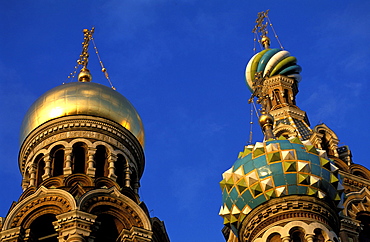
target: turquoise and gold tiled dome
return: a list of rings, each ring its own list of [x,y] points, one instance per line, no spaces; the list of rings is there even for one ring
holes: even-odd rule
[[[342,207],[342,196],[343,190],[337,168],[328,158],[325,151],[317,149],[308,141],[301,141],[297,138],[286,139],[282,137],[277,140],[270,140],[262,143],[258,142],[254,145],[245,146],[244,152],[240,152],[238,159],[230,169],[223,173],[223,179],[220,183],[222,191],[223,204],[220,211],[220,215],[224,218],[224,224],[229,226],[237,236],[238,232],[237,229],[239,225],[250,211],[266,201],[283,196],[296,195],[304,195],[313,196],[323,199],[331,199],[338,207]]]

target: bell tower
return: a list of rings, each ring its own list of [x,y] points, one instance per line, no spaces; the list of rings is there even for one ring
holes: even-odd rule
[[[138,193],[145,164],[144,148],[144,129],[139,115],[131,103],[113,88],[92,82],[92,76],[87,68],[89,55],[88,49],[93,39],[94,29],[90,30],[85,29],[83,47],[76,69],[80,67],[78,82],[70,82],[56,87],[48,91],[36,100],[25,115],[21,130],[19,160],[19,168],[23,176],[22,185],[24,191],[17,202],[12,205],[8,214],[4,219],[0,235],[0,241],[74,241],[78,242],[89,241],[165,242],[169,240],[164,223],[157,218],[151,218],[144,202],[140,200]],[[108,78],[106,70],[101,63],[104,74]]]
[[[258,119],[264,135],[264,140],[244,147],[232,167],[224,172],[220,184],[222,191],[222,205],[219,214],[223,217],[225,226],[223,231],[227,242],[287,242],[296,241],[303,242],[326,241],[339,242],[340,221],[339,212],[343,207],[343,194],[344,190],[339,173],[339,169],[329,157],[327,151],[317,147],[309,141],[312,134],[306,114],[296,104],[301,68],[297,63],[297,59],[287,51],[282,48],[271,49],[267,29],[269,25],[273,31],[267,11],[258,14],[257,23],[253,31],[259,40],[262,50],[254,55],[247,64],[245,74],[248,87],[252,93],[250,103],[256,98],[261,107],[261,114]]]

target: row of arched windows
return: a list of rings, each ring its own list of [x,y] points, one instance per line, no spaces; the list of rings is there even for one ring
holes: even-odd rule
[[[119,238],[120,232],[124,228],[118,219],[113,216],[109,214],[100,214],[96,219],[96,228],[91,235],[94,242],[115,242]],[[39,217],[33,221],[30,227],[30,236],[33,241],[52,242],[58,242],[58,235],[52,223],[57,221],[55,214],[44,214]]]
[[[314,230],[314,234],[307,235],[303,229],[299,227],[295,227],[289,232],[290,236],[286,237],[282,237],[279,233],[275,232],[268,236],[267,242],[287,242],[285,241],[294,242],[325,242],[327,241],[338,242],[338,241],[335,237],[333,241],[331,240],[325,239],[325,237],[322,230],[318,228]]]
[[[81,141],[73,145],[72,148],[67,150],[63,145],[58,145],[53,148],[48,155],[43,154],[39,154],[34,161],[35,167],[35,174],[33,174],[35,182],[31,185],[39,186],[45,179],[51,177],[66,176],[72,174],[86,174],[94,178],[105,177],[113,177],[122,188],[125,184],[125,179],[127,179],[127,173],[129,173],[130,179],[137,180],[135,172],[127,167],[130,166],[124,156],[120,154],[112,156],[104,145],[99,145],[93,149],[89,149],[87,145]],[[27,176],[32,177],[32,174]]]

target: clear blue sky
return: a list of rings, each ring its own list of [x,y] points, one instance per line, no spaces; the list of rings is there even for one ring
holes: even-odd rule
[[[19,144],[18,139],[21,122],[28,108],[41,94],[65,81],[75,64],[81,51],[82,29],[96,27],[94,38],[104,63],[117,90],[129,99],[142,117],[146,133],[146,166],[140,190],[141,199],[146,203],[152,215],[164,220],[171,240],[177,242],[224,241],[221,233],[222,221],[218,214],[221,203],[221,192],[219,186],[222,172],[230,168],[249,138],[250,107],[247,102],[250,95],[244,81],[244,68],[253,53],[253,36],[251,32],[258,12],[270,9],[270,18],[284,47],[297,57],[303,70],[297,102],[299,107],[307,112],[312,126],[324,122],[337,133],[341,145],[349,145],[352,150],[354,162],[370,167],[370,162],[367,156],[369,131],[368,126],[370,94],[368,69],[370,65],[370,1],[304,1],[190,0],[74,1],[68,0],[60,1],[0,1],[0,99],[2,112],[0,120],[0,216],[5,217],[12,201],[16,201],[21,193],[21,178],[17,164]],[[95,82],[109,85],[96,62],[95,54],[91,53],[89,66]],[[261,141],[260,128],[254,126],[254,141]],[[280,47],[273,40],[272,47]]]

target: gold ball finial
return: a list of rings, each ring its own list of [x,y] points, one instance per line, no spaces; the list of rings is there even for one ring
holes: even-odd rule
[[[262,113],[262,114],[259,119],[259,123],[261,127],[262,128],[268,125],[271,125],[272,126],[274,122],[274,119],[270,114],[266,113]]]
[[[275,137],[272,131],[273,129],[274,120],[273,116],[263,111],[261,116],[259,118],[259,123],[265,136],[266,141],[267,140],[271,139],[275,139]]]
[[[92,78],[92,76],[90,72],[87,68],[82,68],[80,71],[79,75],[78,76],[78,81],[81,82],[91,82]]]
[[[265,49],[268,49],[270,46],[270,40],[267,36],[263,36],[261,40],[261,43]]]

